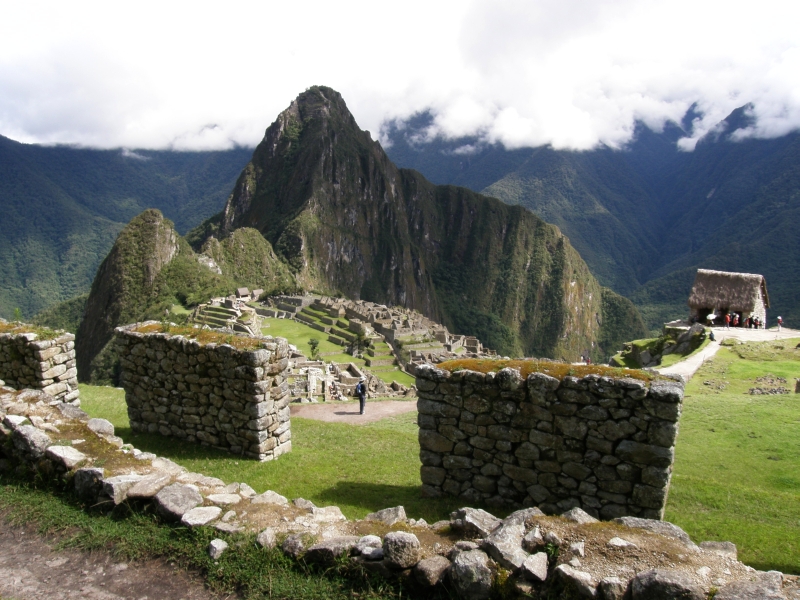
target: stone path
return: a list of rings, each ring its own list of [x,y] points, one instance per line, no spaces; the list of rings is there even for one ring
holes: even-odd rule
[[[713,357],[720,348],[720,342],[728,338],[738,339],[744,341],[767,341],[800,337],[800,331],[783,327],[779,333],[776,328],[765,330],[757,330],[753,329],[713,327],[714,334],[717,341],[709,343],[703,350],[681,362],[669,367],[655,369],[663,374],[681,375],[687,382],[705,361]]]
[[[291,404],[291,416],[329,422],[355,424],[363,424],[375,422],[385,418],[409,412],[416,411],[417,406],[416,399],[408,400],[391,400],[373,401],[367,400],[365,414],[359,416],[359,402],[351,402],[310,403],[306,404],[295,403]]]

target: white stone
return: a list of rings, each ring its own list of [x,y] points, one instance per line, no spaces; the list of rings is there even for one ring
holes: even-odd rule
[[[607,544],[608,546],[618,548],[633,548],[638,547],[633,543],[618,537],[614,537],[609,540]]]
[[[185,526],[193,527],[205,525],[218,518],[221,513],[221,508],[214,506],[212,507],[196,507],[186,512],[181,519],[181,521]]]
[[[228,548],[228,544],[224,540],[218,539],[214,539],[209,543],[208,552],[210,557],[214,560],[219,559],[222,555]]]
[[[206,497],[209,501],[215,504],[222,505],[227,505],[236,504],[241,502],[242,498],[239,494],[229,493],[222,494],[212,494]]]
[[[255,504],[264,504],[289,505],[287,498],[273,491],[269,490],[259,495],[257,495],[251,498],[251,502]]]
[[[87,459],[86,455],[71,446],[51,446],[46,449],[45,455],[52,460],[57,462],[69,470],[76,466]]]

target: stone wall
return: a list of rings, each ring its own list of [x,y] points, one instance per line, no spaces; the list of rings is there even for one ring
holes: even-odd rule
[[[116,329],[121,369],[121,383],[125,393],[132,430],[172,436],[264,461],[271,460],[291,450],[289,392],[286,377],[289,351],[287,341],[281,338],[261,337],[259,350],[242,351],[226,344],[202,344],[181,336],[164,333],[138,333],[134,330],[146,324],[136,324]]]
[[[579,379],[568,375],[562,381],[541,373],[533,373],[524,381],[517,370],[508,369],[486,374],[465,370],[453,373],[427,365],[416,367],[421,471],[424,492],[432,496],[445,494],[497,506],[537,506],[549,514],[577,507],[605,520],[626,515],[662,519],[670,481],[684,385],[681,381],[661,377],[649,383],[634,379],[616,379],[591,375]]]
[[[36,333],[0,334],[0,377],[7,385],[17,389],[29,388],[41,390],[59,401],[80,405],[74,344],[75,335],[63,332],[53,339],[40,339]]]

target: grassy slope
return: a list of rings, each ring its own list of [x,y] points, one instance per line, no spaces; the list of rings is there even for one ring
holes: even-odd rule
[[[688,384],[676,453],[675,471],[665,518],[681,526],[696,540],[730,540],[737,544],[741,560],[759,569],[775,569],[800,574],[800,439],[797,433],[800,422],[800,402],[797,395],[752,396],[747,393],[755,378],[769,373],[792,380],[798,372],[799,349],[772,356],[773,360],[742,360],[734,350],[722,348],[713,360],[707,362]],[[763,359],[775,343],[765,343],[753,357]],[[799,339],[778,344],[793,349]],[[725,386],[724,390],[715,389],[720,384]],[[716,385],[704,385],[707,380]]]

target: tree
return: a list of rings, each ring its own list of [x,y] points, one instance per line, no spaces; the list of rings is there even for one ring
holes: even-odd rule
[[[318,345],[319,347],[320,340],[316,338],[311,338],[307,341],[310,348],[311,358],[316,360],[317,356],[318,358],[319,350]]]

